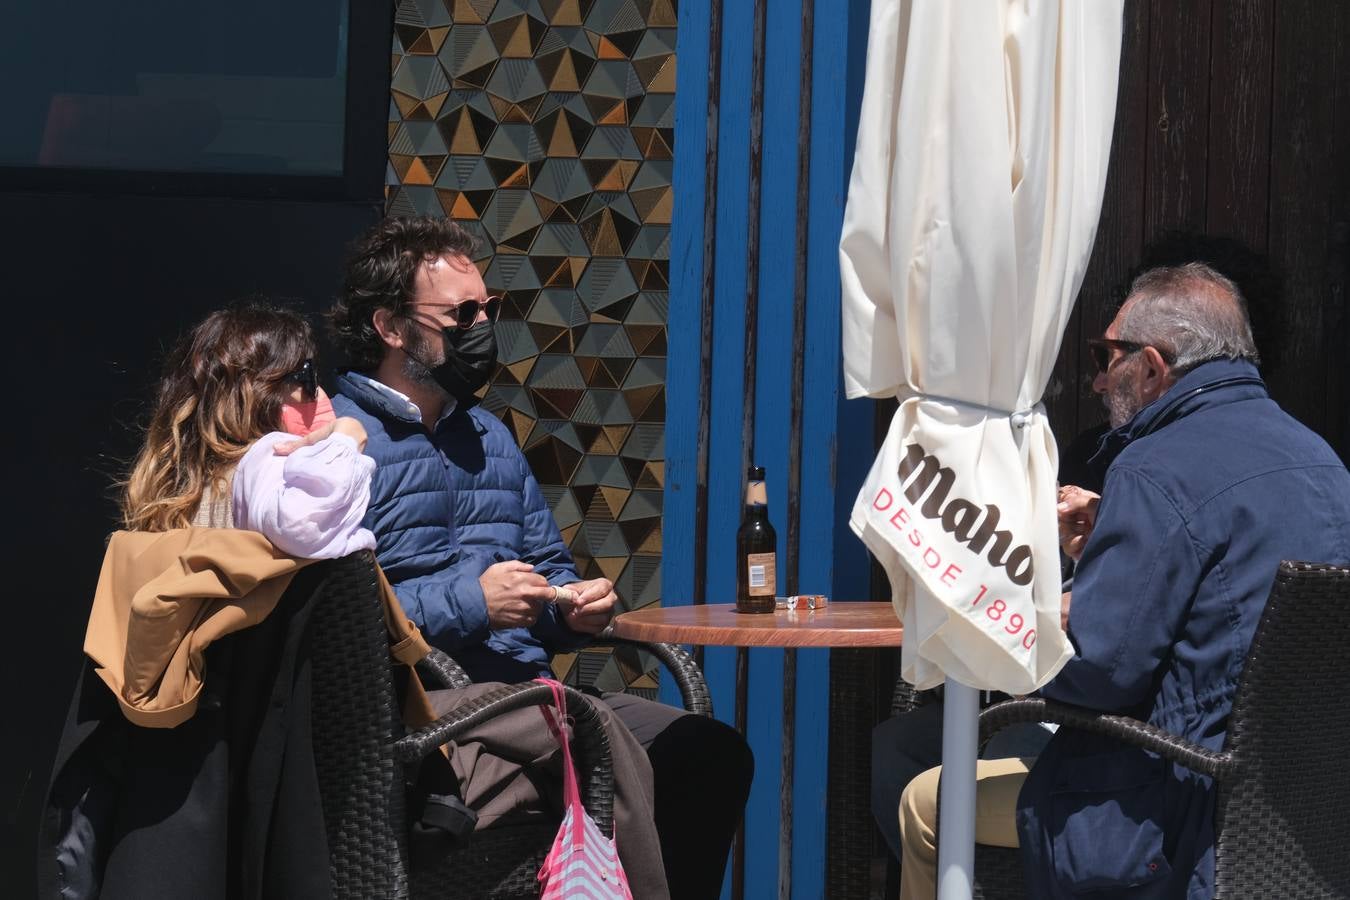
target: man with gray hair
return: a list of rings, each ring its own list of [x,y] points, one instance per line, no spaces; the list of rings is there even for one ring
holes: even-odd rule
[[[1060,493],[1061,546],[1079,562],[1071,595],[1065,594],[1065,626],[1076,653],[1041,693],[1050,699],[1139,718],[1214,750],[1220,750],[1243,662],[1282,558],[1350,565],[1350,472],[1325,442],[1281,410],[1265,392],[1243,298],[1232,282],[1202,263],[1152,269],[1139,277],[1103,337],[1089,343],[1099,371],[1092,385],[1108,407],[1111,425],[1093,462],[1106,470],[1102,495],[1067,486]],[[977,841],[1021,848],[1029,895],[1041,898],[1212,898],[1214,865],[1213,780],[1102,736],[1063,728],[1036,759],[979,762]],[[901,799],[902,898],[931,897],[935,850],[937,769],[913,779]]]

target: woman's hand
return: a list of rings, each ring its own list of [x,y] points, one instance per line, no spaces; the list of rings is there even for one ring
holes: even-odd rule
[[[276,455],[283,456],[289,455],[301,447],[314,445],[335,433],[345,434],[356,442],[358,452],[363,452],[367,441],[367,433],[358,419],[343,416],[301,438],[288,441],[281,441],[274,445],[273,450]]]

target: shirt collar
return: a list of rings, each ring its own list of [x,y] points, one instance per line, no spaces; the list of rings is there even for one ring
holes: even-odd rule
[[[395,412],[414,421],[421,422],[423,418],[420,408],[405,394],[369,376],[356,371],[351,370],[345,373],[347,377],[359,385],[363,385],[383,396],[388,404],[392,406]],[[438,426],[458,408],[455,398],[447,397],[446,404],[434,426]]]

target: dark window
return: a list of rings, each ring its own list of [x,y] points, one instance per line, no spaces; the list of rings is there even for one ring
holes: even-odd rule
[[[7,4],[0,11],[0,33],[8,33],[7,75],[0,89],[6,124],[0,130],[0,166],[160,172],[335,176],[343,174],[347,65],[348,0],[222,0],[184,3],[179,0],[45,0]]]

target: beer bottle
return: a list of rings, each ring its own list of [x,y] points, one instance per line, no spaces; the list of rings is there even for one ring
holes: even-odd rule
[[[737,585],[736,606],[739,613],[772,613],[775,608],[776,578],[776,535],[767,515],[767,496],[764,482],[765,472],[763,467],[751,466],[748,473],[743,519],[737,534]]]

